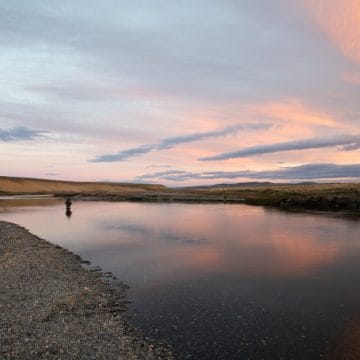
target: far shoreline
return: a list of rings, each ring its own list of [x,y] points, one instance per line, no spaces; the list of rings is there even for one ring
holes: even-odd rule
[[[64,198],[68,197],[96,201],[123,201],[156,202],[210,203],[239,203],[253,205],[269,206],[289,210],[315,210],[360,212],[360,183],[335,183],[323,184],[311,183],[289,184],[254,183],[250,184],[216,185],[211,186],[180,188],[169,188],[160,184],[108,183],[68,182],[51,180],[35,179],[0,177],[0,196],[51,196]]]

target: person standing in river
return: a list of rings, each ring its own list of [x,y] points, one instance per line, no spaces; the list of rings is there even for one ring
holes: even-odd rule
[[[67,198],[65,202],[66,207],[66,211],[65,213],[68,218],[70,218],[72,214],[71,207],[72,203],[70,198]]]

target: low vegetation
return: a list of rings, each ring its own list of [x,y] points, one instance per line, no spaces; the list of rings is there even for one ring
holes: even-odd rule
[[[338,184],[322,184],[300,185],[271,185],[248,187],[238,187],[210,188],[201,190],[201,192],[211,194],[218,196],[223,196],[227,200],[240,197],[244,199],[244,202],[251,204],[278,206],[292,208],[297,207],[306,208],[341,209],[356,210],[360,210],[360,183]]]

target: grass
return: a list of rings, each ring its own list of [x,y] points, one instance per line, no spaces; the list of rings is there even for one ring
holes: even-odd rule
[[[198,190],[194,190],[195,193],[199,193],[227,197],[241,197],[248,203],[252,204],[273,205],[275,206],[288,199],[293,196],[301,197],[306,199],[314,197],[333,197],[360,198],[360,183],[337,184],[325,184],[303,185],[278,185],[252,187],[248,187],[212,188]]]
[[[0,194],[8,195],[21,194],[55,194],[59,195],[64,194],[81,194],[112,195],[147,192],[152,191],[162,191],[166,189],[166,187],[159,185],[136,184],[126,183],[77,182],[65,181],[59,181],[39,179],[6,177],[0,177]]]

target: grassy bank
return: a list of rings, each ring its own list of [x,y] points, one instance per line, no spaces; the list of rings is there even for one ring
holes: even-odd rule
[[[100,196],[87,196],[86,199],[92,200],[133,201],[151,201],[208,202],[244,203],[248,204],[279,207],[287,209],[304,209],[337,210],[360,211],[360,184],[316,184],[318,185],[272,186],[240,187],[220,188],[185,189],[173,190],[167,189],[160,192],[148,192],[128,194],[121,194],[102,197]]]
[[[56,194],[60,195],[65,194],[95,194],[112,195],[134,193],[141,193],[149,191],[161,191],[167,188],[161,185],[132,184],[128,183],[86,182],[60,181],[40,179],[6,177],[0,177],[0,194],[5,195],[32,194],[39,194],[43,195],[48,194]]]
[[[360,212],[360,183],[352,183],[350,184],[322,184],[300,185],[278,185],[249,187],[209,188],[201,191],[212,196],[223,197],[225,201],[229,202],[236,201],[236,199],[243,199],[243,202],[248,204],[279,207],[286,209],[306,209],[329,210],[343,210]]]

